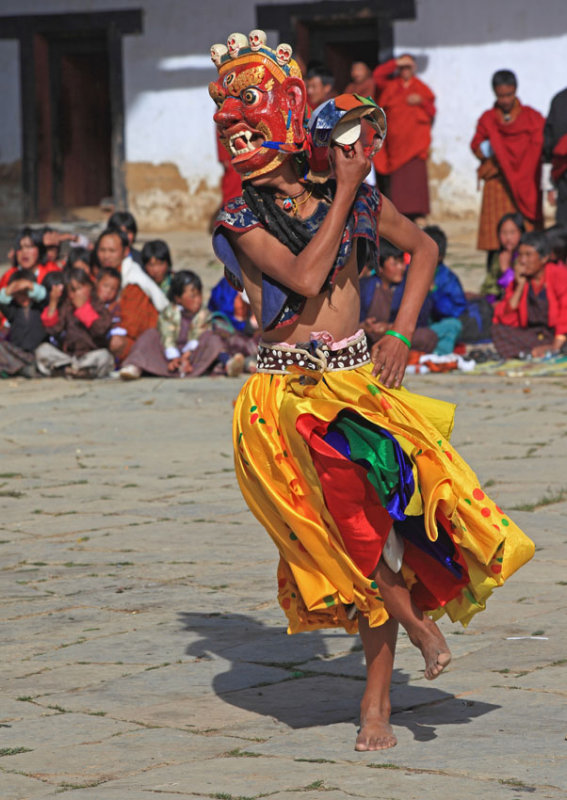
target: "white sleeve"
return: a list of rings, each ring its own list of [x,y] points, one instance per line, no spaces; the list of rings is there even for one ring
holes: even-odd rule
[[[541,188],[544,192],[552,190],[554,187],[551,177],[551,163],[542,163],[541,180]]]
[[[137,264],[129,256],[123,261],[122,268],[122,287],[131,284],[138,285],[142,290],[150,299],[155,307],[160,313],[170,304],[160,287],[145,273],[141,267]]]

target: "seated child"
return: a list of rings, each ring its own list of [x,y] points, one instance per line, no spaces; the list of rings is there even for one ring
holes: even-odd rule
[[[108,342],[107,346],[112,352],[111,343],[114,337],[127,337],[128,331],[122,326],[122,317],[120,301],[120,293],[121,277],[119,271],[110,267],[105,267],[98,270],[97,278],[95,282],[95,292],[97,297],[104,305],[112,315],[112,324],[107,336]]]
[[[66,274],[75,267],[83,269],[89,276],[92,276],[91,259],[92,255],[92,251],[84,247],[72,247],[68,254],[63,270]]]
[[[37,367],[42,374],[48,376],[64,373],[67,377],[80,378],[97,378],[106,377],[114,367],[114,359],[106,346],[108,333],[112,324],[112,318],[110,313],[94,293],[92,281],[83,269],[75,268],[70,271],[66,289],[66,298],[60,303],[61,296],[57,286],[52,287],[48,303],[42,314],[42,321],[48,333],[60,343],[59,347],[47,342],[40,345],[35,352]]]
[[[47,294],[46,289],[35,281],[34,271],[25,269],[13,270],[6,286],[0,290],[0,313],[4,315],[9,324],[7,339],[0,341],[0,374],[11,375],[21,374],[27,377],[33,377],[35,373],[33,353],[36,348],[46,337],[46,332],[41,319],[43,304]]]
[[[365,332],[371,345],[381,338],[393,320],[392,306],[397,287],[404,284],[406,269],[403,252],[384,239],[380,240],[378,275],[361,278],[360,285],[361,307],[361,326]],[[420,319],[411,341],[412,349],[427,353],[432,352],[437,342],[437,336],[426,326],[426,317],[424,325]]]
[[[166,242],[158,239],[145,243],[141,252],[142,266],[144,270],[161,289],[167,295],[171,286],[172,263],[169,248]]]
[[[95,285],[96,295],[101,302],[108,308],[113,311],[120,294],[121,277],[119,271],[111,267],[105,267],[98,270]]]
[[[561,264],[555,264],[549,260],[550,252],[549,241],[545,233],[535,231],[521,235],[518,258],[515,264],[515,277],[506,289],[505,296],[495,307],[492,331],[493,343],[500,356],[505,359],[531,355],[539,358],[549,352],[557,352],[563,349],[567,340],[567,269]]]
[[[126,380],[138,379],[143,372],[163,377],[200,376],[217,364],[218,371],[232,376],[242,373],[246,354],[240,352],[241,341],[234,342],[233,337],[224,325],[221,333],[216,330],[211,314],[202,307],[202,285],[198,276],[190,271],[182,270],[173,274],[169,295],[171,303],[160,315],[157,330],[147,330],[135,343],[120,372],[120,376]]]
[[[497,227],[497,233],[500,246],[499,250],[492,253],[487,268],[487,275],[480,289],[481,295],[486,297],[489,302],[494,303],[502,297],[506,288],[514,278],[514,266],[518,256],[518,249],[521,237],[525,230],[523,217],[519,212],[505,214],[499,221]]]
[[[243,295],[231,286],[224,276],[213,288],[208,304],[208,309],[215,314],[223,314],[236,331],[250,337],[255,336],[258,330],[258,324],[252,314],[250,304],[244,299]]]

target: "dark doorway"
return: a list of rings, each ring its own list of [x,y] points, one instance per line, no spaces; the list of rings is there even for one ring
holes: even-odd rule
[[[350,80],[350,67],[353,61],[365,61],[371,69],[379,62],[391,57],[393,49],[393,20],[415,18],[415,0],[348,0],[338,3],[333,0],[320,0],[312,3],[294,3],[257,6],[257,27],[277,31],[281,41],[289,42],[304,62],[321,61],[331,69],[335,78],[335,87],[340,93]]]
[[[335,77],[335,89],[340,93],[350,81],[350,69],[353,62],[358,61],[365,62],[372,70],[378,62],[380,41],[378,27],[376,19],[371,19],[371,24],[354,21],[346,24],[342,21],[338,23],[333,21],[324,25],[318,24],[303,25],[307,28],[305,39],[304,49],[308,51],[308,60],[320,61],[327,65]],[[303,55],[304,61],[307,56]]]
[[[22,120],[22,181],[24,218],[43,220],[73,208],[99,204],[103,198],[111,197],[117,207],[126,208],[127,198],[124,174],[124,110],[122,36],[139,33],[143,30],[141,9],[132,10],[0,17],[0,38],[19,40]]]
[[[112,195],[111,154],[110,80],[108,46],[105,36],[99,35],[67,37],[36,36],[35,45],[37,63],[46,66],[45,70],[40,69],[36,86],[36,103],[41,112],[38,118],[38,171],[41,177],[38,188],[38,216],[43,219],[53,214],[59,215],[77,207],[98,206],[102,199]]]

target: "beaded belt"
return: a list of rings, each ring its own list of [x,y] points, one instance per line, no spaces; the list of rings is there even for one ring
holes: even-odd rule
[[[351,338],[344,347],[334,350],[324,343],[316,340],[306,343],[298,343],[294,345],[289,345],[281,343],[268,343],[260,340],[257,357],[257,371],[261,372],[279,374],[288,372],[294,368],[324,372],[329,371],[337,371],[353,369],[371,361],[365,333],[361,331]]]

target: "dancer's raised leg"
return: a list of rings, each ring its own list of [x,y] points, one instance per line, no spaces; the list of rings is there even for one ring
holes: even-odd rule
[[[425,661],[425,677],[430,680],[436,678],[451,661],[451,653],[443,636],[437,625],[414,604],[401,573],[394,573],[381,559],[372,577],[377,583],[386,608],[389,614],[401,624],[407,632],[413,644],[420,649]]]
[[[396,745],[397,741],[389,721],[391,708],[390,699],[390,689],[398,628],[398,624],[393,618],[380,626],[371,628],[366,617],[359,613],[359,630],[365,654],[367,673],[367,684],[361,703],[360,728],[354,749],[361,751],[370,751],[390,748]]]

